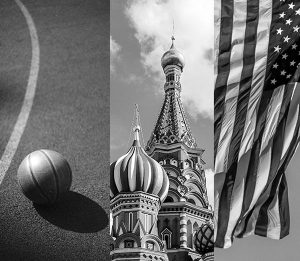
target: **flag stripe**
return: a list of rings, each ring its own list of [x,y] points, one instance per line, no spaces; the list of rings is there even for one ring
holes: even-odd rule
[[[244,237],[245,236],[250,235],[254,233],[253,229],[258,215],[259,209],[257,202],[261,202],[259,203],[262,204],[266,201],[269,195],[265,190],[262,194],[264,188],[266,184],[272,184],[277,172],[278,168],[278,161],[276,161],[276,158],[271,158],[271,165],[268,172],[264,171],[264,168],[262,168],[264,175],[267,175],[268,180],[261,185],[256,175],[263,175],[259,169],[259,167],[255,172],[255,178],[253,178],[253,173],[252,176],[253,180],[252,181],[253,189],[259,190],[256,195],[254,199],[254,190],[252,194],[249,192],[245,192],[247,196],[244,199],[243,207],[246,209],[242,209],[243,216],[241,216],[241,219],[248,214],[250,210],[252,211],[254,207],[258,208],[252,212],[252,218],[247,221],[243,220],[240,226],[245,226],[245,230],[241,233],[245,233]],[[279,121],[280,121],[279,126],[275,135],[279,135],[277,136],[280,137],[280,132],[281,128],[285,129],[285,118],[287,114],[287,109],[286,107],[290,98],[292,92],[290,88],[285,88],[284,101],[282,101],[280,112],[281,115]],[[273,152],[272,156],[277,155],[282,149],[282,147],[278,148],[276,145],[273,148]],[[259,157],[258,157],[258,167],[260,162],[264,161],[263,162],[264,164],[268,164]],[[266,211],[264,213],[260,215],[266,215]],[[257,156],[260,153],[257,151]],[[277,184],[280,181],[276,180]],[[251,198],[251,203],[249,202]],[[257,204],[254,206],[255,202]],[[276,147],[276,151],[274,150]],[[258,148],[259,146],[255,147]],[[262,235],[262,233],[259,234]]]
[[[258,14],[258,1],[249,1],[246,6],[242,1],[240,6],[238,3],[235,7],[234,13],[237,18],[237,23],[239,26],[238,30],[243,32],[239,39],[233,37],[233,41],[237,42],[242,40],[244,37],[244,46],[242,46],[241,58],[236,57],[242,61],[242,64],[240,65],[241,73],[240,79],[236,79],[240,88],[233,86],[238,92],[238,95],[235,97],[234,102],[236,109],[232,106],[230,110],[235,111],[235,115],[233,116],[229,114],[225,111],[225,115],[229,115],[232,122],[230,133],[233,133],[228,139],[228,143],[223,143],[224,148],[229,148],[228,154],[226,155],[221,151],[219,152],[226,157],[228,155],[228,165],[232,167],[228,170],[225,182],[231,185],[231,187],[227,186],[225,190],[224,186],[223,189],[221,199],[228,197],[231,201],[222,200],[221,204],[222,208],[232,210],[229,212],[220,210],[219,215],[219,220],[222,220],[221,231],[219,231],[219,236],[224,237],[230,239],[233,230],[236,222],[239,216],[236,212],[234,208],[231,207],[236,199],[231,197],[232,191],[236,189],[236,187],[240,187],[240,182],[236,178],[236,172],[237,164],[234,164],[237,160],[240,143],[242,137],[242,133],[241,131],[244,127],[247,110],[247,106],[250,94],[251,86],[251,82],[255,56],[257,30],[258,22],[255,18]],[[234,180],[234,183],[228,183],[229,180]],[[241,13],[246,15],[245,17],[241,15]],[[228,220],[234,221],[229,223]],[[228,136],[228,128],[226,131]],[[221,138],[223,137],[221,132]],[[221,170],[225,171],[226,169]]]
[[[268,191],[271,189],[271,185],[269,185],[269,189],[266,190],[263,195],[261,195],[256,204],[254,208],[251,209],[246,217],[237,229],[236,233],[238,237],[244,237],[255,233],[262,236],[266,236],[266,233],[261,232],[263,231],[262,227],[267,224],[266,219],[266,209],[268,206],[267,202],[263,207],[262,205],[269,199],[270,195]],[[277,175],[270,184],[277,184],[278,180],[282,174],[285,170],[290,160],[294,153],[299,142],[299,134],[300,118],[298,118],[297,126],[296,126],[292,141],[293,146],[288,152],[282,160],[278,167],[275,175]],[[281,204],[285,204],[288,206],[279,206],[279,210],[285,213],[278,213],[282,216],[281,219],[281,230],[279,238],[281,238],[287,235],[289,230],[289,226],[288,203],[283,201],[288,199],[286,194],[285,198],[280,200]],[[279,139],[281,138],[279,133],[278,138]],[[285,123],[281,123],[283,127]],[[275,153],[275,147],[274,149],[274,155]],[[255,229],[255,225],[258,227]],[[281,154],[279,153],[277,157]],[[286,191],[283,193],[287,193]],[[267,229],[266,227],[263,229]]]
[[[233,0],[221,0],[221,20],[219,38],[218,68],[217,72],[217,76],[215,86],[215,92],[214,96],[215,98],[214,102],[215,108],[214,115],[215,129],[215,133],[214,137],[215,141],[215,153],[217,149],[219,138],[222,121],[223,113],[223,106],[225,98],[227,86],[227,80],[229,75],[230,67],[231,45],[233,21]]]
[[[247,110],[246,121],[247,125],[244,129],[243,134],[239,156],[239,158],[245,153],[250,150],[253,144],[253,140],[258,108],[261,97],[264,84],[266,70],[267,58],[265,54],[268,52],[269,38],[269,28],[271,23],[272,15],[271,9],[272,5],[272,0],[259,0],[259,21],[257,31],[257,43],[256,47],[254,67],[251,90],[250,97]]]
[[[249,208],[251,209],[253,207],[259,196],[265,187],[269,179],[270,175],[271,162],[272,160],[271,156],[272,148],[272,144],[274,132],[277,127],[279,116],[282,106],[285,87],[281,86],[274,91],[268,107],[265,126],[263,132],[258,160],[257,174],[256,176],[254,190]]]
[[[273,143],[272,155],[272,159],[270,171],[270,174],[268,178],[268,184],[271,184],[273,182],[276,186],[276,178],[275,176],[279,165],[281,153],[277,153],[282,150],[283,142],[283,138],[285,126],[286,120],[285,122],[286,117],[284,117],[282,121],[279,124],[277,130],[277,134],[274,138]],[[271,204],[271,200],[270,196],[266,193],[261,195],[261,199],[262,201],[263,197],[265,202],[260,209],[258,216],[257,225],[256,223],[255,233],[262,236],[267,236],[268,218],[267,212],[268,208],[268,205]],[[275,177],[275,181],[274,182],[274,177]],[[284,114],[287,114],[287,110],[286,113]]]
[[[288,188],[285,174],[284,173],[280,186],[279,191],[278,200],[280,219],[280,225],[281,223],[280,229],[281,227],[280,235],[280,239],[288,235],[289,234],[290,226],[290,216],[288,196]]]
[[[214,99],[215,97],[214,104],[215,108],[214,113],[214,150],[216,154],[218,144],[222,121],[223,113],[223,106],[225,98],[226,92],[226,86],[230,68],[231,42],[232,37],[233,15],[233,0],[221,0],[221,9],[220,26],[219,37],[216,38],[219,39],[218,46],[219,46],[218,53],[218,62],[216,75],[217,75],[215,84]],[[215,205],[218,205],[219,195],[215,194]],[[223,182],[220,178],[220,187]],[[215,236],[217,232],[217,225],[215,231]]]

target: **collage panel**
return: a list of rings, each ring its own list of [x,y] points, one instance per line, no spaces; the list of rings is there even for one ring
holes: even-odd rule
[[[6,261],[29,260],[109,260],[109,128],[109,1],[86,0],[45,0],[41,1],[25,0],[0,0],[0,260]]]
[[[111,58],[110,101],[111,132],[110,140],[111,146],[111,168],[110,172],[111,198],[111,234],[114,242],[111,248],[111,260],[214,260],[213,235],[213,67],[213,3],[199,0],[191,1],[174,0],[164,1],[121,1],[113,0],[111,4],[110,43]],[[207,14],[199,17],[199,11],[203,7]]]
[[[299,260],[297,248],[300,236],[299,223],[298,191],[297,186],[300,182],[298,173],[300,153],[296,151],[299,143],[299,126],[300,122],[299,105],[300,101],[299,74],[299,47],[300,3],[296,1],[281,0],[243,1],[215,1],[215,71],[214,116],[215,178],[214,182],[215,198],[215,260]]]

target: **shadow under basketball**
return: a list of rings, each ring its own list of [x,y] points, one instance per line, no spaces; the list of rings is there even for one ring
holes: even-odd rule
[[[108,224],[108,218],[107,214],[102,207],[92,200],[78,193],[70,191],[64,194],[63,198],[53,205],[49,206],[44,206],[36,204],[32,204],[40,216],[52,224],[63,229],[76,232],[83,233],[92,233],[97,232],[105,228]]]

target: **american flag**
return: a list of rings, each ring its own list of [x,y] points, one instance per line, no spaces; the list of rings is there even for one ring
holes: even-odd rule
[[[300,57],[300,2],[284,0],[221,0],[215,2],[215,29],[216,35],[215,48],[216,52],[215,73],[215,189],[215,247],[230,248],[235,237],[243,237],[254,234],[275,239],[279,239],[289,234],[289,212],[287,188],[285,173],[287,166],[293,155],[299,142],[299,125],[300,121],[299,112],[300,92],[297,86]]]

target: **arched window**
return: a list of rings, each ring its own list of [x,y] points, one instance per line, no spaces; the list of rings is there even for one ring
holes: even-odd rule
[[[170,242],[171,244],[170,235],[168,234],[164,234],[164,238],[163,239],[165,242],[167,248],[170,248]]]
[[[189,198],[188,201],[190,203],[196,205],[195,201],[193,199]]]
[[[124,247],[127,248],[133,248],[134,246],[134,241],[132,240],[125,240],[124,243]]]
[[[162,236],[162,240],[165,242],[166,248],[171,248],[172,244],[171,242],[172,238],[172,233],[169,229],[165,228],[162,232],[161,234]]]
[[[155,243],[148,241],[146,243],[146,248],[150,250],[154,250],[154,244]]]
[[[193,231],[192,224],[190,220],[188,220],[187,225],[187,247],[192,248],[193,246]]]
[[[167,196],[167,197],[164,202],[166,203],[170,202],[174,202],[174,200],[171,196]]]

